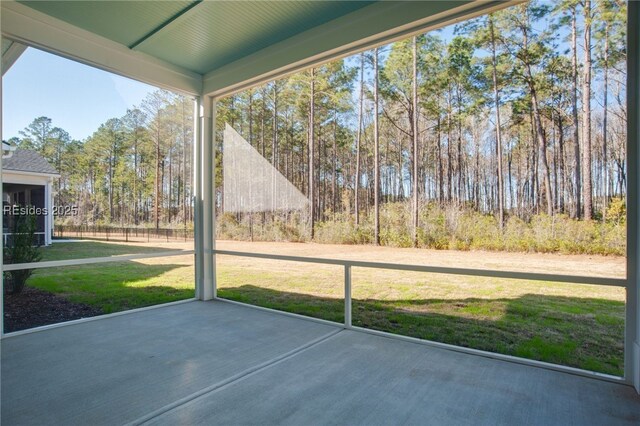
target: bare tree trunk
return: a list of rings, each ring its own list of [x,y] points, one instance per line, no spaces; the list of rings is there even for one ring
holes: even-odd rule
[[[272,165],[276,171],[278,168],[278,98],[278,92],[277,81],[273,83],[273,131],[271,161]],[[275,222],[276,198],[276,190],[275,178],[276,174],[274,172],[272,183],[272,211],[273,215],[272,218]]]
[[[559,136],[558,140],[559,158],[559,163],[558,167],[559,171],[559,180],[560,190],[558,202],[559,211],[564,213],[565,207],[566,183],[564,152],[564,130],[562,120],[562,116],[558,116],[558,130]]]
[[[187,139],[187,128],[185,120],[186,115],[185,106],[185,100],[181,98],[181,104],[182,112],[181,117],[182,121],[181,125],[182,129],[182,181],[183,190],[181,199],[182,205],[183,226],[186,229],[188,219],[187,216],[187,184],[188,180],[187,176],[187,148],[188,144]]]
[[[138,129],[135,129],[133,150],[134,148],[134,179],[133,183],[134,201],[134,221],[135,225],[138,225],[139,217],[138,219],[139,211],[138,213],[139,204],[140,198],[139,200],[138,187],[137,188],[138,180],[138,176],[139,178],[138,171],[138,140],[137,135]]]
[[[460,85],[459,81],[456,85],[457,105],[458,106],[457,123],[458,130],[457,135],[457,155],[458,177],[458,202],[461,203],[464,201],[465,194],[464,187],[463,156],[462,137],[463,137],[461,112],[462,110],[462,103]]]
[[[359,198],[360,176],[360,156],[362,132],[364,89],[364,53],[361,53],[360,70],[360,90],[359,99],[358,122],[358,126],[356,144],[356,164],[355,169],[354,192],[354,200],[355,212],[354,210],[355,225],[359,226]]]
[[[604,87],[603,124],[603,145],[602,149],[603,163],[603,202],[602,217],[604,222],[606,219],[606,213],[608,206],[609,194],[608,190],[609,184],[609,168],[607,163],[608,159],[607,147],[608,141],[607,129],[608,121],[608,100],[609,60],[608,56],[609,44],[609,24],[608,21],[605,25],[604,66],[604,79],[603,83]]]
[[[592,219],[593,213],[591,159],[591,0],[585,0],[584,7],[584,17],[585,21],[584,28],[584,59],[583,82],[583,155],[582,170],[584,197],[584,217],[586,221]]]
[[[580,151],[579,130],[578,109],[577,105],[578,81],[577,48],[577,12],[574,6],[572,9],[572,93],[572,112],[574,124],[574,140],[575,172],[575,190],[576,212],[575,217],[578,219],[582,217],[582,208],[581,199],[582,195],[581,180],[581,160]]]
[[[172,155],[173,147],[171,142],[174,138],[170,138],[170,145],[168,151],[169,174],[168,179],[168,186],[167,190],[168,194],[167,201],[167,222],[171,224],[172,218],[173,196],[173,166]]]
[[[161,191],[160,166],[160,147],[159,134],[156,142],[155,177],[154,200],[155,198],[154,212],[155,226],[156,230],[159,229],[160,213],[160,202],[161,204],[160,195]]]
[[[404,179],[403,175],[404,159],[403,150],[404,146],[403,141],[403,136],[399,129],[397,131],[398,149],[398,163],[397,186],[397,201],[404,201]]]
[[[334,221],[336,217],[336,206],[338,203],[338,194],[337,190],[338,178],[337,176],[338,170],[338,110],[333,110],[333,163],[331,169],[331,210],[333,214]]]
[[[114,214],[113,201],[113,181],[114,175],[113,171],[114,165],[114,155],[115,157],[113,146],[110,153],[109,162],[109,192],[108,196],[109,206],[109,221],[112,222]]]
[[[413,244],[416,248],[418,244],[418,237],[417,233],[418,229],[418,178],[418,137],[419,133],[418,128],[418,93],[417,88],[418,84],[417,77],[417,37],[413,36],[413,62],[412,66],[413,72],[413,85],[412,89],[413,111],[413,181],[412,187],[413,191]]]
[[[507,173],[508,179],[510,207],[511,208],[513,208],[514,204],[514,195],[512,177],[512,154],[510,151],[508,154],[508,175]]]
[[[451,120],[452,112],[452,108],[451,91],[449,87],[448,96],[447,129],[447,199],[450,203],[453,199],[453,192],[452,188],[453,180],[453,163],[451,149],[451,143],[452,133],[451,129],[452,125]]]
[[[438,110],[437,125],[436,123],[437,133],[437,141],[438,171],[438,198],[440,203],[443,203],[444,199],[444,178],[443,169],[442,148],[441,125],[441,118],[440,113]]]
[[[489,17],[489,23],[491,36],[492,52],[492,73],[494,97],[496,112],[496,150],[498,190],[498,202],[499,220],[500,228],[502,228],[504,224],[504,199],[503,176],[502,153],[501,123],[500,110],[500,102],[498,85],[497,72],[496,43],[493,20],[490,14]]]
[[[266,160],[266,151],[265,132],[266,122],[265,124],[266,116],[266,109],[267,111],[266,102],[266,89],[260,93],[261,100],[260,123],[260,148],[261,156]],[[266,214],[263,210],[260,215],[260,224],[263,229],[266,221]]]
[[[374,241],[376,245],[380,245],[379,203],[380,193],[380,189],[379,185],[380,181],[379,146],[379,133],[378,110],[379,99],[378,86],[378,50],[377,46],[374,50],[373,66],[374,80],[374,109],[373,113],[374,117],[374,210]]]
[[[315,216],[315,192],[314,183],[315,177],[314,158],[315,142],[314,137],[315,109],[314,101],[315,95],[315,68],[311,68],[310,73],[310,88],[309,111],[308,136],[308,146],[309,170],[308,179],[310,203],[310,239],[314,240]]]
[[[543,181],[545,193],[545,199],[548,216],[553,215],[553,204],[550,180],[550,172],[548,164],[546,152],[547,152],[546,146],[547,144],[541,117],[535,84],[530,64],[526,63],[526,68],[528,80],[529,90],[531,97],[532,113],[533,117],[532,124],[537,141],[540,155],[539,162],[542,166],[543,176]],[[528,37],[525,30],[524,39],[525,49],[528,45]]]

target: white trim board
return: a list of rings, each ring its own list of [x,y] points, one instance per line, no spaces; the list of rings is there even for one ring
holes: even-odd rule
[[[458,1],[453,8],[450,2],[408,1],[386,1],[378,2],[296,35],[229,64],[206,73],[203,80],[203,93],[217,97],[221,97],[324,63],[351,55],[378,46],[419,34],[523,2],[526,0],[497,1],[482,0],[480,1]]]
[[[52,179],[58,178],[61,176],[54,174],[40,173],[20,171],[9,170],[3,169],[3,183],[22,184],[34,184],[43,185],[47,183],[52,181]]]
[[[199,95],[202,88],[202,75],[166,62],[152,56],[132,50],[123,45],[74,26],[11,0],[2,0],[0,4],[1,10],[1,28],[3,37],[59,55],[94,67],[149,84],[193,96]]]
[[[2,35],[13,41],[28,45],[120,75],[154,85],[194,96],[205,94],[218,96],[240,90],[300,70],[382,44],[397,40],[519,3],[524,0],[499,1],[489,0],[455,2],[453,8],[451,2],[405,1],[377,2],[277,43],[232,63],[208,72],[205,76],[132,49],[11,0],[1,1],[2,12]]]
[[[14,41],[10,41],[11,43],[10,47],[7,50],[2,56],[2,77],[9,70],[27,48],[27,46],[23,44]]]

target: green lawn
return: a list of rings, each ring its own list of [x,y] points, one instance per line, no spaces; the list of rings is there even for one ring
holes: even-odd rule
[[[624,289],[596,286],[456,276],[354,268],[353,273],[353,324],[359,326],[447,343],[550,362],[611,374],[623,375]],[[178,257],[37,270],[27,284],[60,294],[71,300],[99,307],[106,313],[193,297],[193,256]],[[218,256],[217,266],[218,292],[220,297],[338,322],[343,322],[343,269],[335,266]],[[124,245],[93,242],[54,244],[44,250],[43,261],[69,257],[75,253],[87,256],[125,254],[150,250]]]
[[[502,280],[498,279],[391,271],[353,269],[353,325],[440,342],[517,356],[617,375],[623,375],[623,350],[625,305],[623,289],[596,286],[543,282]],[[313,266],[283,262],[281,267],[245,262],[222,255],[218,263],[218,294],[222,297],[257,305],[339,322],[343,321],[344,306],[341,267]]]
[[[180,300],[194,297],[194,281],[193,256],[186,255],[159,259],[152,259],[55,268],[37,269],[26,284],[64,296],[71,301],[99,307],[104,313],[108,313]],[[164,251],[167,249],[155,249],[150,247],[96,242],[73,242],[71,243],[58,243],[43,249],[43,261],[76,258],[81,258]]]
[[[143,245],[109,243],[93,241],[82,241],[80,242],[65,242],[55,243],[42,249],[42,261],[62,260],[101,257],[147,253],[154,253],[158,252],[169,251],[171,248],[155,247],[151,245]]]

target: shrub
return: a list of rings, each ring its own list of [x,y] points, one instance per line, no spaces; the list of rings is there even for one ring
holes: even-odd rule
[[[625,198],[613,198],[610,202],[606,212],[606,218],[607,222],[617,224],[625,224],[626,218],[626,202]]]
[[[566,215],[549,216],[545,214],[532,215],[525,220],[514,215],[508,215],[502,230],[495,216],[478,212],[469,206],[447,205],[442,206],[437,203],[422,203],[419,210],[419,227],[417,231],[418,247],[436,249],[479,250],[583,254],[624,255],[626,242],[624,218],[626,213],[624,200],[613,199],[606,213],[606,221],[583,221],[572,219]],[[287,241],[309,241],[308,221],[303,213],[272,214],[267,212],[264,225],[260,214],[249,215],[236,215],[227,213],[219,216],[217,231],[219,237],[240,240]],[[321,243],[346,244],[372,244],[374,240],[374,216],[371,210],[368,215],[362,215],[360,224],[356,227],[351,213],[326,214],[329,219],[316,223],[315,241]],[[410,202],[384,203],[380,209],[380,245],[396,247],[413,247],[412,211]]]
[[[525,221],[515,216],[513,216],[508,218],[503,230],[504,236],[504,249],[507,251],[520,251],[525,252],[534,251],[535,247],[535,241],[531,229]]]
[[[35,216],[25,216],[14,216],[12,231],[12,241],[4,249],[3,257],[4,263],[25,263],[36,262],[41,259],[41,255],[39,247],[33,244],[36,242],[35,236],[37,231],[36,219]],[[22,270],[4,272],[4,292],[12,294],[17,294],[21,293],[28,279],[32,275],[33,269],[24,269]]]
[[[315,241],[320,243],[337,244],[372,244],[374,239],[374,234],[373,223],[366,217],[357,227],[354,223],[352,218],[340,213],[334,220],[316,223],[315,236]]]

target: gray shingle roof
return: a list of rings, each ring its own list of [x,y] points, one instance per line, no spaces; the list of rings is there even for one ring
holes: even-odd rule
[[[53,166],[43,157],[37,152],[29,150],[16,149],[11,157],[3,159],[2,166],[4,170],[12,170],[36,173],[55,174],[59,174]]]

